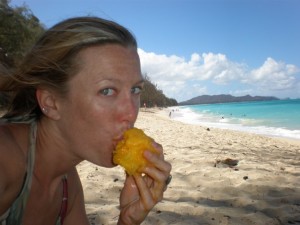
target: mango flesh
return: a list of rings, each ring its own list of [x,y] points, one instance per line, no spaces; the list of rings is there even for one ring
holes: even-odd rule
[[[152,145],[153,139],[145,134],[141,129],[136,128],[132,128],[124,132],[123,139],[117,145],[115,150],[113,154],[113,162],[123,167],[128,174],[131,175],[138,173],[139,170],[145,167],[148,163],[146,159],[144,158],[143,153],[146,150],[156,153],[158,152]]]

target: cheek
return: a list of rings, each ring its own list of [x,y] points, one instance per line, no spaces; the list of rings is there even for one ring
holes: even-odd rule
[[[96,97],[92,98],[82,96],[78,96],[73,98],[73,103],[71,107],[69,109],[77,118],[83,120],[87,122],[94,120],[94,123],[98,123],[96,121],[101,120],[106,114],[108,110],[108,108],[103,106],[98,102]]]
[[[135,119],[136,121],[139,111],[140,107],[140,103],[139,101],[136,105],[136,112]]]
[[[136,99],[136,103],[137,111],[140,107],[140,94]]]
[[[136,104],[135,103],[136,109],[136,117],[138,113],[140,108],[140,97],[141,96],[137,97]]]

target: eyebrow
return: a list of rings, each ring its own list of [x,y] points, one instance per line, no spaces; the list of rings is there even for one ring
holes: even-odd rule
[[[145,79],[144,80],[143,78],[139,81],[135,83],[138,84],[145,83]]]
[[[119,79],[111,78],[103,78],[105,79],[100,79],[94,82],[95,84],[98,83],[102,82],[103,81],[109,81],[122,83]],[[134,83],[137,84],[145,83],[145,79],[143,78],[138,81]]]

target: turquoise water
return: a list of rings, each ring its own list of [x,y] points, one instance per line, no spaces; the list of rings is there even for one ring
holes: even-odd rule
[[[286,100],[268,101],[250,102],[234,103],[212,104],[185,106],[178,107],[174,112],[172,116],[173,119],[180,120],[184,122],[230,129],[247,131],[274,136],[286,137],[300,139],[300,99],[295,100]]]

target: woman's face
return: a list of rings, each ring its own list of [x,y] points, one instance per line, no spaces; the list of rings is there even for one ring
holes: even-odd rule
[[[137,52],[134,48],[126,48],[120,45],[114,44],[109,44],[102,46],[94,46],[83,50],[77,55],[75,63],[79,64],[79,71],[69,82],[69,91],[66,98],[62,100],[61,111],[60,128],[64,130],[65,138],[71,145],[72,150],[79,159],[83,160],[87,160],[101,166],[110,167],[115,166],[112,162],[112,154],[117,142],[121,140],[124,131],[134,126],[138,113],[140,102],[140,93],[144,83],[141,73],[139,58]]]

